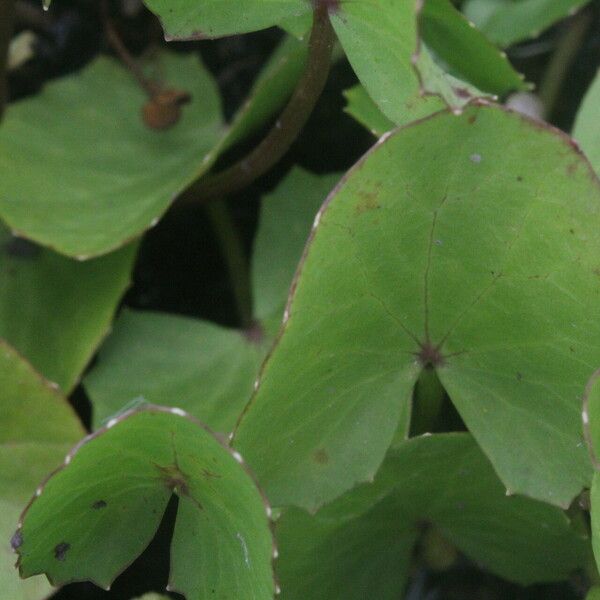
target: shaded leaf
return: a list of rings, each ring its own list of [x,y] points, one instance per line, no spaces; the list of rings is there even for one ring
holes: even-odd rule
[[[219,37],[255,31],[276,25],[283,21],[312,12],[311,3],[304,0],[245,0],[242,6],[239,0],[207,0],[200,2],[193,0],[145,0],[146,6],[159,17],[165,31],[165,36],[168,41],[190,39],[195,40]]]
[[[111,336],[101,350],[97,364],[85,380],[85,386],[93,404],[94,422],[96,427],[135,397],[141,397],[152,403],[177,406],[191,413],[217,431],[230,432],[252,391],[254,379],[271,340],[252,340],[250,335],[196,319],[157,313],[126,310],[121,313]]]
[[[445,112],[400,130],[383,140],[346,176],[317,217],[307,254],[295,283],[282,336],[263,369],[258,388],[236,434],[235,445],[246,455],[275,506],[296,505],[313,510],[361,481],[370,480],[381,463],[422,367],[433,367],[463,419],[509,490],[565,507],[590,480],[590,466],[581,435],[580,396],[591,370],[600,363],[600,264],[600,186],[589,165],[565,135],[496,106],[469,108],[460,118]]]
[[[214,82],[195,57],[163,53],[155,66],[161,78],[171,86],[188,91],[192,97],[190,104],[184,108],[180,122],[171,129],[158,132],[147,127],[141,117],[144,94],[128,71],[112,59],[100,58],[81,72],[49,84],[40,95],[16,103],[7,114],[0,132],[0,169],[4,175],[0,180],[0,216],[15,230],[32,239],[68,255],[86,257],[105,253],[137,236],[156,222],[178,193],[210,166],[210,159],[204,160],[218,143],[221,130],[219,100]]]
[[[108,332],[114,313],[122,295],[129,284],[136,248],[132,245],[103,257],[82,263],[68,259],[20,238],[15,238],[0,225],[0,335],[25,356],[44,376],[58,385],[67,393],[73,388],[97,347]]]
[[[405,585],[415,542],[425,523],[439,528],[444,536],[484,568],[500,576],[524,585],[541,582],[566,580],[574,569],[585,564],[588,541],[575,533],[563,512],[540,502],[518,497],[508,497],[489,463],[470,435],[459,433],[414,438],[389,454],[374,483],[360,486],[311,517],[299,509],[288,510],[278,523],[276,530],[280,553],[278,569],[284,599],[314,598],[320,600],[361,600],[370,596],[383,600],[400,598]]]
[[[345,111],[361,124],[371,131],[372,134],[378,137],[395,128],[395,124],[384,115],[370,97],[362,85],[357,85],[343,92],[347,102]]]
[[[70,581],[90,580],[105,588],[140,554],[154,536],[172,492],[180,498],[171,549],[171,566],[169,589],[185,594],[188,600],[207,600],[216,596],[261,600],[273,598],[274,584],[271,565],[273,545],[268,516],[270,510],[237,455],[219,442],[209,431],[180,411],[155,407],[148,407],[122,416],[82,442],[68,455],[63,468],[52,476],[32,501],[23,516],[18,532],[21,542],[18,548],[20,574],[25,577],[44,572],[55,586]]]
[[[467,0],[463,9],[468,18],[472,19],[482,32],[493,42],[501,46],[506,47],[529,38],[536,37],[554,23],[568,16],[589,2],[589,0],[521,0],[517,2],[506,0]]]
[[[68,449],[84,434],[83,428],[65,398],[61,396],[44,380],[7,344],[0,342],[0,490],[0,535],[2,539],[0,554],[0,580],[3,596],[12,600],[39,600],[51,593],[47,581],[42,578],[36,578],[26,582],[20,581],[14,569],[15,557],[8,541],[11,537],[23,506],[41,479],[59,465]],[[13,537],[12,546],[18,545],[20,538]]]
[[[600,75],[597,75],[586,95],[577,116],[573,134],[574,138],[578,141],[598,174],[600,171]]]
[[[188,411],[217,431],[230,432],[250,396],[260,364],[271,345],[282,315],[289,287],[315,214],[338,176],[316,176],[295,168],[274,193],[264,199],[255,245],[253,264],[253,286],[255,326],[247,332],[233,330],[199,320],[170,315],[147,312],[124,311],[116,323],[113,333],[101,350],[98,362],[84,382],[94,408],[94,421],[96,425],[119,410],[131,400],[140,396],[153,403],[178,406]]]

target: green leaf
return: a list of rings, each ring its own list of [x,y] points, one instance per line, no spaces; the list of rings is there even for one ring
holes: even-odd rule
[[[115,61],[101,57],[79,73],[49,84],[42,93],[11,106],[0,129],[0,216],[13,229],[25,236],[65,254],[82,258],[105,253],[138,236],[157,221],[178,193],[209,167],[214,156],[210,154],[220,139],[221,127],[219,101],[215,84],[194,55],[177,55],[163,52],[154,66],[159,78],[172,86],[192,93],[192,102],[183,108],[181,121],[168,131],[157,131],[146,127],[140,115],[146,98],[131,74]]]
[[[6,343],[0,341],[0,490],[0,535],[3,541],[0,552],[0,584],[3,596],[12,600],[38,600],[48,595],[50,591],[46,579],[38,578],[25,582],[20,582],[14,569],[15,557],[7,541],[12,534],[22,508],[40,480],[60,464],[66,452],[85,432],[66,400]],[[18,538],[13,538],[13,545],[18,542]]]
[[[556,22],[572,14],[578,9],[587,4],[590,0],[521,0],[517,2],[508,0],[466,0],[463,10],[468,18],[472,19],[482,32],[493,42],[502,47],[506,47],[526,39],[539,36],[542,32]]]
[[[417,49],[416,5],[414,0],[363,0],[359,2],[343,3],[331,18],[332,23],[349,60],[357,75],[369,94],[387,118],[398,124],[403,124],[426,116],[444,108],[444,104],[439,97],[422,97],[420,81],[412,58]]]
[[[252,392],[253,384],[260,365],[272,340],[253,340],[249,334],[196,319],[158,313],[124,310],[116,322],[113,333],[101,349],[97,364],[85,380],[85,387],[92,401],[94,421],[96,427],[134,398],[141,397],[152,403],[177,406],[191,413],[217,431],[230,432]]]
[[[362,85],[357,85],[343,92],[347,102],[345,111],[366,128],[370,130],[372,134],[378,137],[395,128],[395,124],[384,115],[370,97]]]
[[[97,425],[135,398],[140,396],[153,403],[182,407],[217,431],[230,433],[251,394],[259,367],[271,345],[280,322],[290,285],[315,214],[339,176],[316,176],[295,168],[276,190],[264,199],[255,245],[253,263],[253,290],[256,325],[251,331],[236,331],[191,318],[147,312],[124,311],[116,323],[113,333],[101,350],[97,364],[84,381],[94,408],[94,421]]]
[[[201,3],[194,0],[145,0],[146,6],[159,17],[165,31],[165,37],[168,41],[179,40],[195,40],[221,37],[230,35],[255,31],[279,24],[283,21],[309,13],[312,9],[311,3],[304,0],[236,0],[205,0]]]
[[[280,554],[278,565],[283,600],[293,600],[310,597],[316,600],[361,600],[367,597],[389,600],[401,597],[418,533],[425,522],[438,528],[445,537],[481,566],[502,577],[521,584],[564,580],[586,561],[588,541],[575,533],[564,513],[543,503],[520,497],[508,497],[492,467],[470,435],[459,433],[414,438],[389,455],[374,483],[360,486],[311,517],[299,509],[288,510],[277,524],[276,531]]]
[[[35,368],[67,393],[73,388],[96,349],[109,330],[113,315],[122,295],[129,284],[136,248],[132,245],[104,257],[84,262],[71,260],[19,238],[15,238],[0,225],[0,335],[31,361]]]
[[[593,586],[588,592],[586,596],[585,600],[600,600],[600,586]]]
[[[470,25],[468,21],[452,4],[449,0],[424,0],[421,16],[421,34],[428,47],[457,75],[484,91],[498,95],[504,95],[512,91],[528,89],[521,76],[514,69],[505,54],[500,52],[480,31]]]
[[[581,107],[578,113],[573,133],[574,138],[578,141],[598,174],[600,171],[600,75],[597,75],[593,82],[584,99]]]
[[[316,214],[329,193],[340,178],[340,174],[322,175],[315,175],[299,168],[294,168],[273,193],[265,196],[253,250],[252,271],[252,283],[255,319],[261,322],[268,322],[276,319],[280,323],[284,310],[290,286],[307,240]]]
[[[153,593],[149,593],[136,599],[138,600],[168,600],[168,597],[163,595]]]
[[[271,565],[273,545],[268,516],[270,510],[237,454],[222,444],[200,424],[176,409],[149,407],[119,417],[80,444],[68,455],[63,468],[56,472],[36,495],[23,516],[18,532],[19,571],[24,578],[44,572],[55,586],[70,581],[90,580],[105,588],[140,554],[154,536],[172,492],[180,498],[171,548],[171,566],[169,589],[184,594],[188,600],[207,600],[218,596],[254,600],[267,600],[273,597],[274,585]]]
[[[566,135],[496,106],[470,107],[460,118],[446,112],[399,130],[383,140],[352,169],[321,209],[286,312],[284,331],[264,367],[258,388],[236,434],[235,443],[251,464],[275,506],[296,505],[313,510],[360,482],[372,478],[386,453],[422,367],[434,366],[442,383],[465,422],[509,490],[565,507],[590,479],[590,464],[581,438],[580,395],[592,369],[600,363],[600,261],[600,186],[591,168]]]

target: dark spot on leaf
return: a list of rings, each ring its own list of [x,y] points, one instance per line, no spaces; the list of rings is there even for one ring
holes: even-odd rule
[[[433,368],[444,364],[444,359],[439,348],[433,345],[429,342],[422,344],[420,351],[417,355],[420,362],[424,368]]]
[[[519,372],[517,372],[516,375],[517,380],[520,381],[523,379],[523,375]]]
[[[519,175],[519,177],[518,175],[516,179],[518,182],[522,182],[523,181],[523,177]]]
[[[28,240],[13,236],[12,239],[5,244],[5,250],[6,254],[14,258],[19,259],[30,260],[36,258],[41,252],[40,246]]]
[[[72,545],[66,542],[60,542],[54,549],[54,555],[57,560],[62,561],[66,560],[66,554]]]
[[[567,175],[572,176],[576,172],[579,165],[579,163],[577,162],[573,162],[567,166]]]
[[[468,119],[468,123],[470,124],[474,124],[475,123],[477,119],[476,115],[471,115]]]
[[[327,464],[329,461],[329,456],[325,449],[321,448],[320,448],[313,455],[315,462],[322,465]]]
[[[470,93],[466,88],[458,87],[453,87],[453,90],[457,97],[464,99],[472,98]]]
[[[570,227],[569,232],[574,235],[575,233],[575,231],[572,227],[571,229]]]
[[[12,537],[10,542],[12,549],[16,551],[23,543],[23,537],[21,531],[22,530],[17,530],[13,536]]]
[[[99,500],[95,502],[94,503],[92,506],[93,509],[97,510],[105,508],[107,506],[107,502],[103,500]]]
[[[595,275],[600,277],[600,267],[598,267],[594,269],[593,272]]]

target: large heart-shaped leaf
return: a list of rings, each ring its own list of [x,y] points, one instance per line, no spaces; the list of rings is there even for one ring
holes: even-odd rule
[[[505,47],[528,38],[539,36],[541,32],[557,21],[568,16],[589,2],[589,0],[521,0],[517,2],[510,0],[467,0],[463,9],[468,17],[473,20],[476,24],[489,39],[501,46]]]
[[[0,584],[3,596],[12,600],[38,600],[50,594],[49,586],[43,578],[36,578],[26,582],[19,581],[14,569],[15,557],[8,543],[22,508],[34,488],[44,476],[59,465],[68,449],[83,435],[83,428],[65,399],[33,370],[31,366],[4,342],[0,342],[0,535],[2,539],[0,554]],[[13,545],[18,542],[18,537],[13,539]]]
[[[170,130],[158,132],[147,127],[140,116],[145,99],[144,94],[128,71],[112,59],[100,58],[80,73],[49,84],[42,93],[15,104],[7,114],[0,129],[0,216],[15,230],[40,243],[68,255],[84,257],[101,254],[121,245],[153,225],[171,203],[174,196],[210,166],[210,161],[202,162],[218,142],[221,129],[219,100],[215,84],[196,57],[162,53],[155,67],[160,77],[171,86],[188,91],[192,97],[191,104],[183,109],[181,121]]]
[[[539,502],[520,497],[508,497],[490,464],[470,435],[461,433],[419,437],[408,441],[388,456],[374,483],[361,486],[312,516],[298,509],[290,509],[278,522],[276,531],[280,554],[278,565],[283,599],[356,600],[372,597],[382,600],[401,598],[416,540],[425,523],[438,529],[444,537],[483,567],[498,575],[524,585],[540,582],[565,580],[587,560],[588,540],[577,534],[562,511]]]
[[[246,455],[276,506],[292,504],[313,509],[374,474],[392,440],[402,407],[408,403],[416,380],[422,368],[435,368],[446,391],[509,490],[565,507],[590,479],[590,464],[582,441],[579,415],[581,391],[593,366],[600,364],[600,185],[589,164],[565,135],[496,106],[471,107],[460,118],[446,112],[405,128],[382,140],[345,178],[321,210],[287,310],[283,333],[264,367],[256,393],[237,432],[235,444]]]
[[[149,9],[158,15],[164,27],[166,40],[201,39],[213,38],[255,31],[279,24],[283,21],[295,18],[311,12],[312,4],[310,0],[205,0],[201,2],[194,0],[144,0]]]
[[[574,138],[579,142],[597,173],[600,173],[600,74],[598,74],[594,80],[584,99],[580,109],[578,113],[573,133]]]
[[[316,212],[338,177],[313,175],[295,168],[274,193],[265,198],[255,243],[253,262],[253,287],[255,325],[251,331],[237,331],[195,319],[157,313],[126,311],[121,314],[108,341],[101,350],[98,362],[84,382],[94,407],[94,422],[98,424],[139,396],[153,403],[178,406],[188,411],[217,431],[230,432],[252,392],[253,386],[260,364],[271,345],[282,315],[289,287]]]
[[[185,594],[187,600],[207,600],[218,597],[263,600],[273,598],[274,581],[271,567],[273,544],[269,521],[270,509],[243,464],[240,456],[219,442],[213,434],[179,410],[149,406],[114,419],[68,454],[62,469],[56,472],[36,494],[24,514],[14,539],[20,573],[24,578],[43,572],[55,586],[70,581],[90,580],[105,588],[143,551],[155,533],[172,493],[180,497],[171,550],[169,589]]]
[[[37,370],[68,393],[78,380],[83,370],[110,327],[115,309],[130,280],[130,275],[136,248],[132,245],[103,257],[84,262],[71,260],[19,238],[15,238],[4,228],[0,226],[0,335],[30,360]]]

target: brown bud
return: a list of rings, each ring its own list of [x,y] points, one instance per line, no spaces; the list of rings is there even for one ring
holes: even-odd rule
[[[170,128],[178,122],[181,116],[182,106],[190,102],[191,98],[190,94],[184,91],[171,89],[161,91],[155,95],[144,105],[142,110],[144,123],[151,129],[160,130],[164,130]]]

